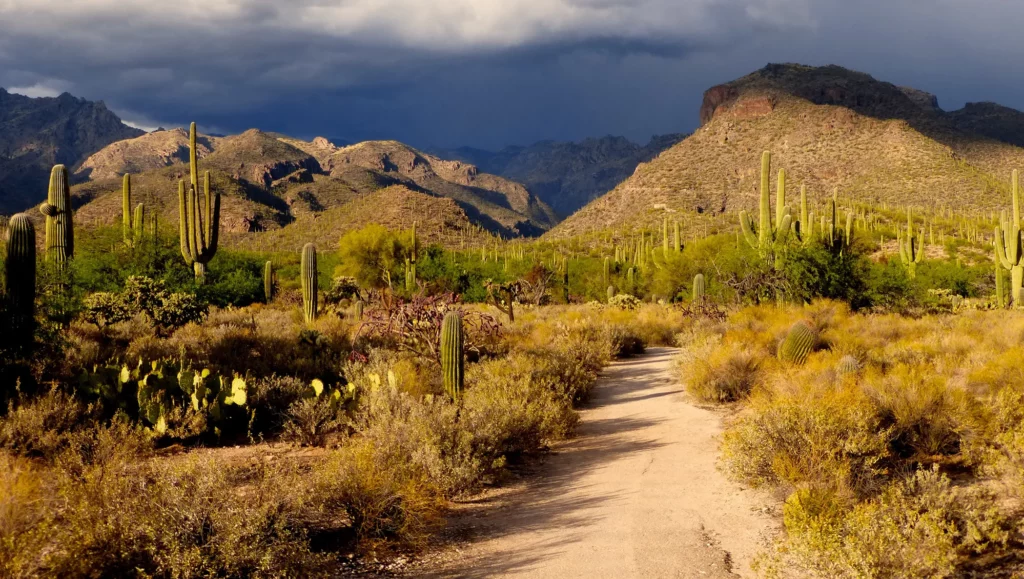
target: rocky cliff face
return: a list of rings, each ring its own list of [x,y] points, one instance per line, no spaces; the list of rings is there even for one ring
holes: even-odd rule
[[[23,210],[40,202],[45,196],[50,170],[54,164],[62,163],[72,168],[76,167],[88,156],[111,143],[141,135],[142,131],[127,126],[101,102],[92,102],[76,98],[67,93],[51,98],[32,98],[10,93],[0,88],[0,213],[11,213]]]

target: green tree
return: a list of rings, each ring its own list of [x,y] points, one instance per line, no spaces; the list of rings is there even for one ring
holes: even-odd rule
[[[371,224],[360,229],[346,233],[340,241],[339,252],[341,262],[338,268],[338,273],[356,278],[361,286],[376,288],[391,287],[394,283],[403,281],[402,274],[409,251],[402,239],[409,239],[409,235],[401,232],[390,231],[381,225]]]

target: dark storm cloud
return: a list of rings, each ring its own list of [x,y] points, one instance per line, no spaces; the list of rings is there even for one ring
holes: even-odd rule
[[[545,138],[574,138],[611,133],[646,139],[650,134],[690,130],[695,126],[702,90],[775,61],[839,64],[937,93],[947,109],[969,100],[993,100],[1024,108],[1019,59],[1022,43],[1016,29],[1024,19],[1024,5],[996,0],[865,0],[858,2],[787,0],[328,0],[157,3],[85,0],[0,0],[0,84],[34,95],[67,91],[92,99],[102,99],[128,120],[145,125],[177,125],[193,118],[211,130],[238,131],[253,126],[305,136],[322,135],[352,139],[394,138],[418,144],[496,146]]]

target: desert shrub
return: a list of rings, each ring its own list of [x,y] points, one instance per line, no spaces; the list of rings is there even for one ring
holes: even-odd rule
[[[465,393],[461,418],[462,424],[472,435],[472,445],[484,468],[491,470],[504,464],[506,458],[535,450],[548,443],[569,436],[579,417],[572,408],[572,401],[552,379],[536,372],[538,361],[536,357],[520,352],[504,358],[486,361],[471,367],[467,380],[470,386]]]
[[[325,398],[304,398],[293,402],[287,407],[286,418],[283,428],[285,438],[306,446],[324,446],[328,439],[343,429],[344,423],[339,417],[338,410]]]
[[[856,386],[837,384],[830,387],[799,386],[790,392],[767,393],[752,397],[748,409],[723,436],[723,460],[730,473],[752,486],[791,484],[829,480],[850,491],[866,491],[884,472],[889,455],[887,434],[869,398]]]
[[[322,497],[324,507],[344,512],[352,524],[357,539],[366,551],[375,548],[385,539],[413,545],[422,545],[426,538],[442,524],[443,502],[440,491],[430,482],[429,476],[419,464],[413,463],[393,445],[379,446],[374,438],[365,438],[354,442],[333,454],[315,473],[317,495]]]
[[[906,479],[890,483],[876,498],[850,506],[825,487],[809,487],[796,490],[785,503],[784,515],[787,537],[779,555],[816,576],[835,578],[889,577],[947,577],[956,575],[961,565],[970,556],[998,549],[1006,544],[1009,534],[989,494],[953,486],[948,478],[934,470],[920,470]]]
[[[953,456],[959,454],[966,438],[980,426],[979,403],[962,388],[950,385],[945,378],[923,370],[900,366],[890,370],[886,376],[870,380],[865,387],[874,404],[882,426],[890,432],[890,447],[896,456],[926,461],[939,455]]]
[[[101,292],[85,297],[83,319],[102,328],[108,325],[129,320],[137,315],[145,315],[161,333],[194,322],[199,322],[206,316],[207,305],[191,294],[169,292],[162,281],[140,276],[132,276],[126,280],[124,290],[119,293]]]
[[[254,435],[261,436],[273,436],[282,432],[289,419],[289,410],[292,405],[303,398],[310,386],[309,382],[293,377],[287,376],[271,375],[266,377],[258,378],[251,380],[250,394],[247,404],[252,409],[254,417],[251,426]]]
[[[11,469],[0,468],[0,486],[13,490],[0,496],[0,568],[13,576],[95,577],[104,576],[195,577],[322,576],[331,557],[310,552],[307,530],[311,513],[302,506],[316,504],[303,477],[293,469],[277,466],[272,471],[260,465],[239,469],[210,458],[152,460],[152,447],[146,434],[124,421],[116,420],[109,426],[86,429],[56,457],[50,470],[38,472],[0,456],[0,462]]]
[[[458,425],[458,407],[441,397],[417,398],[399,389],[391,371],[382,373],[369,372],[364,376],[355,375],[352,379],[360,389],[359,406],[352,419],[353,430],[359,438],[373,444],[381,460],[388,461],[402,457],[403,461],[415,466],[439,492],[451,496],[468,489],[476,483],[480,470],[479,458],[472,454],[471,434]]]
[[[745,398],[753,389],[760,379],[762,359],[755,353],[748,350],[737,344],[730,344],[721,348],[713,343],[702,347],[692,348],[680,361],[681,377],[688,393],[701,402],[719,403],[732,402]]]
[[[74,443],[78,431],[99,418],[96,407],[83,403],[80,399],[53,388],[50,392],[31,399],[23,396],[16,405],[13,401],[6,417],[0,419],[0,447],[18,455],[51,459]]]
[[[308,381],[317,378],[330,382],[340,379],[338,371],[342,358],[349,354],[351,323],[333,316],[325,316],[308,326],[302,322],[301,312],[254,305],[244,309],[230,310],[214,310],[204,323],[186,325],[165,338],[143,335],[133,339],[126,349],[125,358],[132,359],[186,358],[196,366],[206,367],[219,373],[247,372],[253,377],[265,377],[273,374],[294,376]]]

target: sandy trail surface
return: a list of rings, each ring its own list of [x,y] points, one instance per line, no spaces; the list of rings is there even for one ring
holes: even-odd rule
[[[452,532],[462,538],[447,554],[412,572],[416,577],[603,578],[718,578],[753,577],[749,562],[771,537],[777,525],[771,514],[772,498],[729,481],[716,467],[722,430],[721,414],[692,405],[682,391],[672,365],[677,350],[654,347],[641,357],[616,362],[605,370],[584,410],[577,437],[563,444],[539,466],[536,475],[460,510],[451,523]]]

